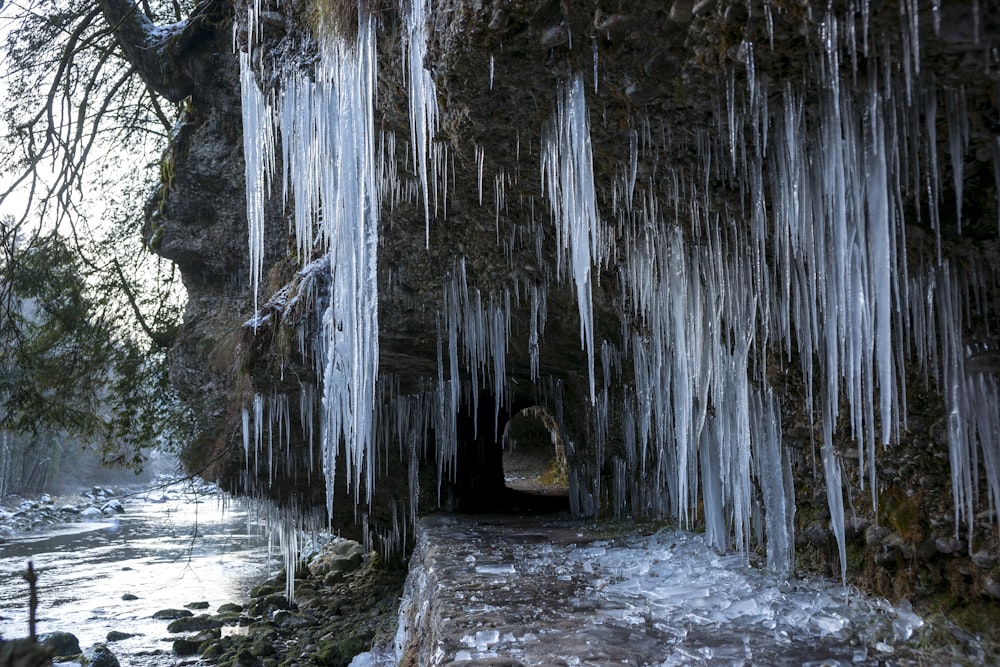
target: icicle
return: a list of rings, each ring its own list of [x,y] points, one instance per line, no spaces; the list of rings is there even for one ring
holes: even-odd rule
[[[956,539],[964,520],[971,541],[974,526],[975,480],[973,469],[975,462],[975,435],[972,431],[973,423],[967,411],[970,401],[966,393],[967,389],[964,346],[962,341],[963,319],[958,287],[955,283],[949,262],[941,265],[934,289],[940,339],[943,391],[948,417],[947,423]]]
[[[274,136],[272,108],[258,86],[251,66],[249,53],[240,52],[242,109],[248,230],[248,237],[250,264],[250,282],[253,299],[254,312],[258,312],[258,294],[263,268],[264,242],[264,205],[269,193],[271,176],[274,164]]]
[[[530,330],[528,344],[530,363],[530,379],[536,382],[539,376],[539,341],[544,332],[544,328],[546,312],[545,293],[544,287],[535,286],[531,287],[530,305],[531,310],[530,323]]]
[[[485,157],[485,149],[479,146],[475,146],[475,152],[477,168],[477,181],[478,189],[479,205],[482,206],[483,198],[483,181]]]
[[[767,540],[767,564],[769,569],[778,572],[788,572],[792,570],[794,554],[794,490],[790,463],[781,442],[781,423],[779,411],[770,387],[766,386],[762,392],[753,392],[753,407],[752,442],[757,473],[764,502]]]
[[[585,97],[583,79],[578,74],[560,93],[557,105],[556,117],[544,146],[542,161],[543,188],[547,188],[551,209],[556,222],[558,246],[568,255],[576,288],[581,332],[581,342],[588,356],[590,398],[592,403],[596,401],[594,366],[593,320],[591,300],[591,265],[601,261],[598,244],[600,236],[594,180],[589,118]],[[557,264],[557,272],[561,264],[561,252]]]
[[[245,455],[245,467],[249,469],[250,432],[249,415],[249,410],[244,406],[242,409],[242,436]]]
[[[935,235],[938,264],[943,261],[939,210],[940,192],[940,182],[937,149],[937,90],[932,80],[925,90],[925,112],[924,125],[926,134],[927,166],[926,180],[927,178],[928,203],[930,210],[930,223]]]
[[[431,201],[430,179],[428,173],[432,166],[439,163],[440,157],[433,141],[438,128],[438,113],[436,85],[430,72],[424,66],[427,55],[427,23],[430,13],[430,0],[411,0],[406,17],[407,46],[405,63],[408,69],[410,122],[414,164],[419,176],[423,195],[425,218],[425,244],[429,249],[429,236]],[[492,59],[491,55],[490,86],[492,90]],[[436,187],[433,194],[436,200]]]
[[[840,463],[836,456],[832,443],[833,415],[824,414],[824,439],[822,447],[822,456],[826,486],[828,506],[830,511],[830,527],[836,539],[838,547],[841,570],[841,581],[846,587],[847,566],[844,505],[843,501],[842,478]]]
[[[327,484],[327,508],[331,516],[339,449],[343,444],[348,471],[348,482],[360,503],[360,489],[364,484],[369,502],[374,484],[373,421],[375,383],[378,367],[377,220],[380,186],[374,128],[375,60],[374,29],[371,17],[360,17],[356,43],[348,45],[335,37],[321,43],[314,83],[293,71],[284,76],[280,117],[283,146],[285,201],[292,200],[298,251],[305,263],[317,241],[322,243],[331,284],[315,354],[323,384],[322,410],[320,419],[323,466]],[[259,262],[262,232],[256,220],[262,220],[262,173],[268,177],[273,166],[273,138],[266,134],[270,127],[259,117],[272,118],[246,68],[243,76],[245,145],[247,153],[248,210],[252,259]],[[256,294],[260,263],[251,271]],[[265,132],[264,141],[254,135]]]
[[[957,234],[962,234],[963,224],[962,214],[964,173],[963,164],[969,141],[969,131],[964,89],[960,88],[946,90],[945,97],[949,136],[949,148],[953,175],[954,191],[956,203]]]
[[[259,474],[259,469],[260,453],[262,448],[263,430],[263,396],[255,393],[253,407],[254,437],[254,463],[255,467],[254,472],[255,476]]]

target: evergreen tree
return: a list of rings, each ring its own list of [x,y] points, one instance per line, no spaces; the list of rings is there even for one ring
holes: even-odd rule
[[[68,437],[99,446],[105,463],[138,470],[151,446],[177,444],[188,437],[185,416],[167,379],[167,353],[180,319],[184,292],[171,265],[142,249],[143,205],[160,180],[160,156],[183,101],[184,86],[166,65],[198,29],[198,15],[187,2],[146,0],[138,5],[122,0],[19,0],[0,2],[0,33],[3,39],[2,83],[7,90],[0,116],[0,209],[6,213],[0,223],[0,426],[0,479],[15,457],[33,451],[34,460],[56,460],[43,454]],[[146,64],[136,64],[135,30],[146,30]],[[154,81],[145,70],[157,67],[152,59],[162,60],[160,81]]]

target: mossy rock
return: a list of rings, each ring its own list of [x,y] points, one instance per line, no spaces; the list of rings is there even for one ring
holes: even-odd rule
[[[257,657],[253,655],[253,654],[249,648],[242,648],[237,653],[232,662],[233,667],[256,667],[261,664]]]
[[[264,616],[268,611],[279,610],[287,610],[291,606],[286,596],[278,594],[274,594],[258,598],[249,606],[248,613],[252,616]]]
[[[194,632],[222,627],[225,624],[217,618],[207,615],[199,615],[197,616],[187,617],[176,619],[168,625],[167,631],[171,633]]]
[[[80,655],[81,649],[77,637],[71,633],[58,631],[39,635],[38,642],[43,645],[52,648],[55,657],[62,657]]]
[[[192,639],[182,638],[173,641],[172,646],[173,653],[180,657],[184,657],[198,654],[201,646],[201,642]]]
[[[253,587],[250,591],[249,598],[258,598],[276,594],[280,592],[284,588],[270,583],[266,583]]]
[[[184,609],[165,609],[157,611],[153,614],[152,618],[160,620],[172,620],[194,616],[192,611]]]
[[[879,505],[879,510],[884,522],[894,529],[907,543],[918,544],[926,538],[926,532],[924,526],[926,519],[920,504],[922,494],[919,490],[911,495],[907,494],[904,490],[897,486],[890,486],[880,494]]]
[[[217,641],[207,641],[202,643],[199,647],[199,653],[204,660],[212,661],[216,661],[226,654],[226,642],[219,640]]]
[[[369,644],[356,635],[344,638],[321,642],[315,655],[310,656],[313,664],[329,667],[347,667],[355,656],[369,649]]]
[[[235,612],[228,612],[220,613],[216,615],[217,620],[224,625],[238,625],[242,617],[242,610]]]

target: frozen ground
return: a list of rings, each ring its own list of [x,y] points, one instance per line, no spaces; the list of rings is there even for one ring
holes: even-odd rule
[[[923,623],[905,601],[897,605],[851,593],[827,580],[802,581],[780,577],[747,565],[740,555],[719,555],[705,546],[699,534],[666,530],[650,536],[609,537],[599,528],[576,522],[527,520],[510,517],[468,517],[436,516],[422,520],[400,615],[401,624],[394,651],[383,650],[359,659],[355,664],[412,664],[424,666],[472,664],[514,667],[521,665],[854,665],[899,664],[900,652],[912,655],[911,636]]]

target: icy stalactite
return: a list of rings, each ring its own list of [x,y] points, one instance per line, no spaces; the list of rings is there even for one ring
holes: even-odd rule
[[[793,570],[794,544],[794,492],[791,466],[787,450],[782,444],[780,412],[773,393],[768,386],[761,391],[753,391],[751,438],[753,446],[753,460],[763,499],[767,539],[767,562],[770,569],[777,572],[787,572]]]
[[[303,267],[311,262],[316,251],[316,235],[319,210],[321,160],[324,156],[314,149],[313,136],[317,119],[312,116],[319,111],[314,104],[315,84],[299,75],[285,82],[280,101],[280,118],[283,176],[283,200],[287,211],[290,197],[297,254]]]
[[[716,136],[696,135],[699,163],[693,176],[674,169],[659,177],[674,201],[629,201],[636,143],[633,134],[613,188],[618,224],[647,232],[626,235],[625,265],[620,270],[634,317],[627,350],[633,362],[637,416],[633,428],[638,445],[667,476],[668,509],[684,523],[695,502],[699,471],[707,542],[724,549],[731,539],[745,548],[755,512],[742,502],[754,483],[762,490],[770,562],[777,568],[790,567],[792,546],[786,535],[794,511],[780,452],[767,442],[780,438],[780,424],[761,373],[798,353],[809,412],[822,425],[821,450],[833,531],[845,567],[845,482],[834,441],[835,425],[844,409],[861,462],[861,482],[877,508],[876,459],[898,437],[906,406],[904,364],[910,345],[926,363],[928,377],[940,378],[947,407],[957,520],[972,530],[978,462],[996,449],[997,436],[979,414],[992,388],[990,373],[970,374],[964,366],[961,294],[985,293],[968,285],[942,292],[949,271],[940,256],[922,270],[937,278],[912,280],[906,258],[902,194],[908,183],[921,183],[934,232],[940,237],[939,203],[941,189],[933,129],[937,111],[935,84],[919,78],[914,54],[908,54],[909,75],[870,61],[863,85],[845,85],[853,75],[839,62],[846,38],[833,16],[822,22],[825,48],[812,74],[820,93],[807,102],[807,89],[787,84],[780,113],[768,113],[765,82],[754,80],[751,49],[746,50],[747,88],[740,90],[730,72],[721,77],[726,96]],[[949,120],[949,141],[957,172],[968,141],[960,90],[945,97],[956,118]],[[746,207],[709,216],[708,194],[718,180],[737,186]],[[693,217],[695,246],[671,231],[671,218]],[[904,100],[908,89],[915,109],[902,113],[886,100]],[[990,472],[989,502],[994,502],[998,479]],[[748,441],[754,466],[742,465]],[[639,162],[655,161],[657,156],[640,152]],[[782,345],[776,360],[769,345]]]
[[[254,312],[258,307],[258,295],[263,268],[264,242],[264,204],[270,194],[271,177],[274,169],[275,145],[273,106],[257,84],[248,52],[240,52],[244,160],[245,161],[248,232],[248,245],[250,261],[250,284],[253,297]]]
[[[910,292],[918,296],[909,305],[909,318],[914,330],[911,340],[918,358],[944,397],[956,538],[961,537],[963,530],[969,535],[973,534],[978,504],[984,500],[992,508],[996,508],[1000,492],[1000,431],[998,427],[997,395],[998,379],[994,368],[988,360],[997,354],[997,350],[981,344],[972,348],[964,342],[963,333],[968,323],[969,304],[965,296],[979,292],[995,291],[1000,279],[994,266],[960,272],[948,261],[941,264],[926,260],[918,274],[913,277]],[[986,488],[980,488],[980,464],[985,472]],[[978,306],[979,312],[990,311],[990,305],[984,303]]]
[[[546,289],[541,286],[532,286],[530,290],[530,330],[528,344],[530,364],[530,379],[536,382],[539,378],[540,351],[539,342],[544,335],[545,322],[547,313],[546,302]]]
[[[440,176],[441,185],[445,186],[447,181],[446,164],[433,140],[438,128],[437,90],[431,72],[423,66],[427,55],[427,21],[430,13],[428,0],[411,0],[406,14],[406,55],[404,59],[405,76],[409,87],[410,137],[414,162],[421,186],[425,217],[425,243],[429,248],[431,211],[437,214],[438,181]]]
[[[320,536],[326,525],[324,517],[313,509],[300,507],[293,505],[280,507],[265,499],[257,498],[251,510],[256,519],[262,520],[268,528],[268,562],[272,561],[276,554],[280,554],[284,565],[285,572],[294,573],[302,562],[302,554],[308,552],[310,547],[321,543]],[[295,602],[295,576],[287,576],[285,580],[285,595],[289,601]]]
[[[636,391],[635,431],[642,467],[651,455],[651,465],[665,478],[662,492],[668,501],[666,507],[684,526],[693,523],[696,506],[702,505],[708,545],[724,550],[735,544],[741,552],[748,553],[755,531],[754,484],[767,485],[769,565],[781,571],[791,566],[791,544],[787,536],[792,509],[791,489],[784,483],[779,424],[773,423],[776,413],[773,402],[760,398],[749,369],[755,323],[753,281],[750,263],[722,259],[733,255],[718,238],[702,248],[691,247],[677,228],[669,234],[646,237],[628,253],[631,263],[630,299],[640,306],[639,320],[645,324],[642,335],[633,334],[629,348]]]
[[[368,503],[374,488],[374,455],[373,414],[378,362],[378,306],[377,261],[379,204],[375,165],[374,99],[376,74],[374,21],[371,17],[361,19],[356,44],[327,44],[321,51],[321,60],[317,67],[316,106],[325,111],[317,115],[315,145],[322,171],[319,183],[319,199],[323,204],[320,230],[327,249],[332,280],[330,298],[323,316],[322,345],[324,355],[322,440],[328,488],[328,509],[332,515],[333,484],[340,447],[343,442],[349,483],[353,486],[356,504],[361,501],[360,488],[364,482]]]
[[[546,189],[557,230],[557,244],[561,252],[557,259],[557,272],[561,277],[564,252],[576,287],[580,323],[581,343],[588,353],[590,398],[592,402],[596,401],[594,369],[594,340],[591,275],[592,266],[601,262],[599,219],[594,181],[589,115],[582,76],[578,75],[560,91],[553,127],[543,145],[542,164],[543,189]]]
[[[285,73],[279,102],[271,106],[257,86],[246,55],[241,56],[243,71],[244,139],[246,153],[249,233],[251,253],[251,279],[256,299],[261,270],[263,235],[263,205],[274,164],[275,121],[282,137],[284,200],[291,203],[299,257],[305,266],[314,255],[324,257],[330,284],[314,351],[323,388],[320,424],[328,508],[332,514],[333,486],[342,446],[350,484],[359,504],[362,485],[366,490],[365,502],[370,502],[374,483],[373,416],[378,360],[377,231],[380,187],[373,116],[376,78],[375,33],[372,17],[361,16],[355,43],[333,36],[322,41],[313,77],[292,70]]]
[[[952,170],[958,235],[962,234],[963,222],[962,218],[963,208],[963,181],[964,171],[963,164],[969,141],[969,135],[968,116],[966,108],[965,94],[962,88],[945,90],[945,106],[948,123],[949,153]]]

